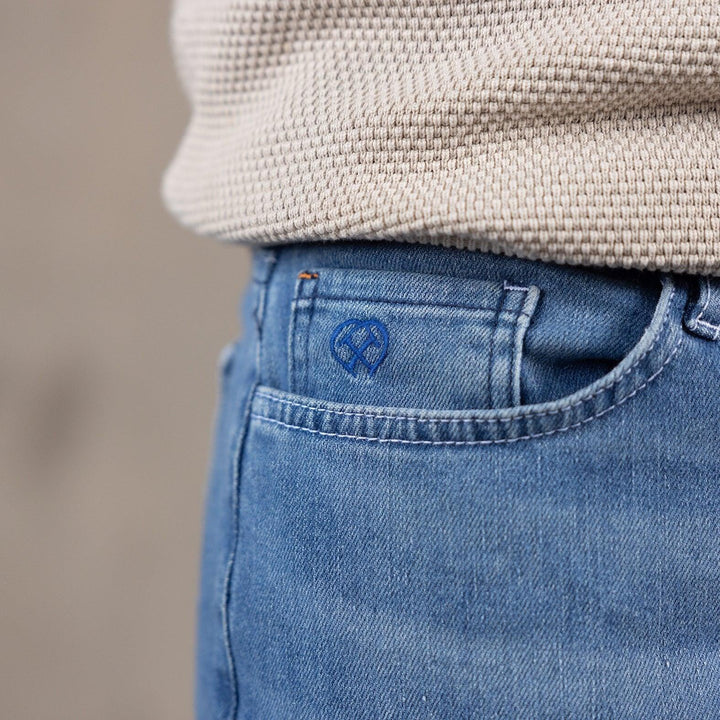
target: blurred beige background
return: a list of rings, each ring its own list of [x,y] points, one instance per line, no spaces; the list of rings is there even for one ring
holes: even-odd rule
[[[189,111],[174,74],[168,42],[169,1],[0,0],[0,718],[11,720],[191,718],[194,611],[203,490],[209,456],[216,387],[215,362],[221,347],[237,333],[235,307],[246,275],[247,251],[193,236],[175,224],[160,203],[161,174],[181,136]]]

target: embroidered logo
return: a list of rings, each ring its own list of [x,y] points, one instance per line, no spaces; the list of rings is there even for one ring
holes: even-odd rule
[[[330,343],[332,354],[342,367],[356,377],[358,364],[364,365],[371,378],[385,358],[388,346],[388,332],[384,324],[376,319],[361,320],[355,319],[348,319],[336,327],[332,335]]]

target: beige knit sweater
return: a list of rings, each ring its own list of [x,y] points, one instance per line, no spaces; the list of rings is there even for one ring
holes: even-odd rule
[[[494,251],[554,261],[720,274],[720,0],[176,0],[172,31],[179,69],[192,104],[192,120],[164,180],[165,201],[182,222],[223,239],[262,243],[332,239],[388,238]]]

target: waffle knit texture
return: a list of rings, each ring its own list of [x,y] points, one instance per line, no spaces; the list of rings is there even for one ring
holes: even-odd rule
[[[178,67],[192,105],[192,119],[162,184],[166,204],[185,225],[222,239],[256,243],[374,239],[426,242],[559,262],[720,274],[720,3],[716,0],[494,0],[476,2],[425,0],[176,0],[171,31]]]

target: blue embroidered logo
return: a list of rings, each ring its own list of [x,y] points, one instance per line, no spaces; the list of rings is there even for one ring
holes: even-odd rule
[[[368,375],[372,377],[386,356],[388,344],[388,332],[384,324],[375,318],[362,321],[357,319],[348,319],[336,327],[332,335],[330,343],[332,354],[342,367],[354,376],[359,362],[367,368]]]

